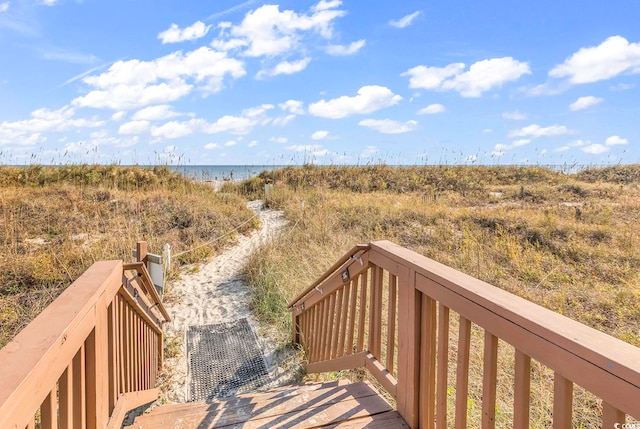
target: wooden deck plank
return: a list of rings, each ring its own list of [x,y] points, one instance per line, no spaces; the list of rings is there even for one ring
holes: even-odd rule
[[[344,421],[338,423],[322,426],[321,429],[332,429],[336,428],[343,429],[358,429],[363,428],[370,429],[405,428],[410,428],[396,410],[386,412],[370,416]]]
[[[363,419],[392,411],[391,406],[374,391],[369,384],[361,382],[342,386],[312,390],[302,390],[282,391],[274,395],[268,393],[252,396],[236,397],[210,403],[183,404],[179,406],[159,407],[151,413],[136,419],[135,426],[140,429],[151,428],[193,429],[214,428],[271,428],[276,427],[299,428],[321,427],[329,425],[336,427],[358,427],[354,419]],[[345,421],[354,421],[352,426],[344,426]]]
[[[276,400],[281,398],[294,396],[324,389],[333,389],[355,384],[344,380],[319,383],[311,383],[273,388],[265,392],[255,392],[239,394],[229,398],[216,400],[208,402],[200,401],[196,402],[167,404],[156,408],[148,415],[160,415],[158,414],[177,412],[183,410],[191,410],[198,412],[212,410],[222,407],[237,407],[249,404],[258,404]]]

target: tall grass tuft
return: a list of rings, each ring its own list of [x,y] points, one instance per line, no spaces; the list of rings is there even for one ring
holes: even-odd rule
[[[94,262],[106,259],[131,260],[136,241],[147,240],[151,253],[160,253],[164,243],[169,243],[176,254],[201,245],[231,230],[254,215],[239,196],[218,194],[208,185],[191,181],[164,167],[149,168],[75,165],[56,167],[33,166],[26,167],[0,167],[0,311],[0,348],[8,341],[63,290]],[[177,259],[175,266],[202,261],[234,238],[230,235],[210,245],[206,245]],[[256,219],[240,227],[240,233],[253,229],[258,225]]]

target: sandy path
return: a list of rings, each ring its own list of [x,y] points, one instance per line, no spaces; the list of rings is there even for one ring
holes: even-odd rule
[[[261,222],[261,229],[250,236],[239,236],[237,244],[214,258],[196,273],[185,275],[172,286],[177,295],[181,297],[181,302],[168,304],[167,309],[173,321],[165,325],[165,332],[169,337],[178,336],[182,338],[182,349],[179,357],[167,359],[166,365],[175,369],[171,372],[170,387],[166,399],[171,402],[185,402],[187,398],[187,368],[185,336],[188,326],[214,324],[233,321],[246,317],[255,331],[259,333],[258,324],[249,311],[251,292],[249,287],[239,276],[241,270],[251,252],[262,243],[269,240],[279,233],[285,222],[282,212],[270,210],[263,210],[261,201],[248,202],[248,207],[257,212]],[[274,342],[264,336],[260,336],[260,341],[271,378],[276,379],[280,377]]]

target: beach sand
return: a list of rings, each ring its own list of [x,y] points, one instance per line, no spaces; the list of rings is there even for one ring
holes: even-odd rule
[[[248,207],[257,212],[261,223],[261,229],[248,236],[239,236],[236,245],[222,252],[194,273],[185,275],[172,285],[173,292],[180,297],[179,302],[167,304],[167,310],[173,320],[165,325],[165,333],[169,338],[176,337],[181,338],[181,351],[178,356],[166,359],[165,366],[170,369],[164,375],[170,378],[163,383],[169,386],[168,391],[163,395],[166,402],[186,402],[188,385],[187,374],[186,343],[185,337],[188,326],[216,324],[246,318],[259,337],[259,342],[264,354],[272,385],[281,384],[293,376],[281,366],[283,357],[277,350],[275,342],[266,335],[250,312],[251,289],[240,277],[240,272],[248,257],[254,249],[277,235],[285,224],[283,212],[262,209],[262,201],[248,202]]]

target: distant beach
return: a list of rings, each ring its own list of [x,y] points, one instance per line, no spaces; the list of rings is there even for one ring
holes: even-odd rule
[[[209,182],[218,182],[232,180],[244,180],[258,175],[264,171],[269,171],[285,167],[284,165],[181,165],[179,166],[169,166],[169,168],[191,179]]]

